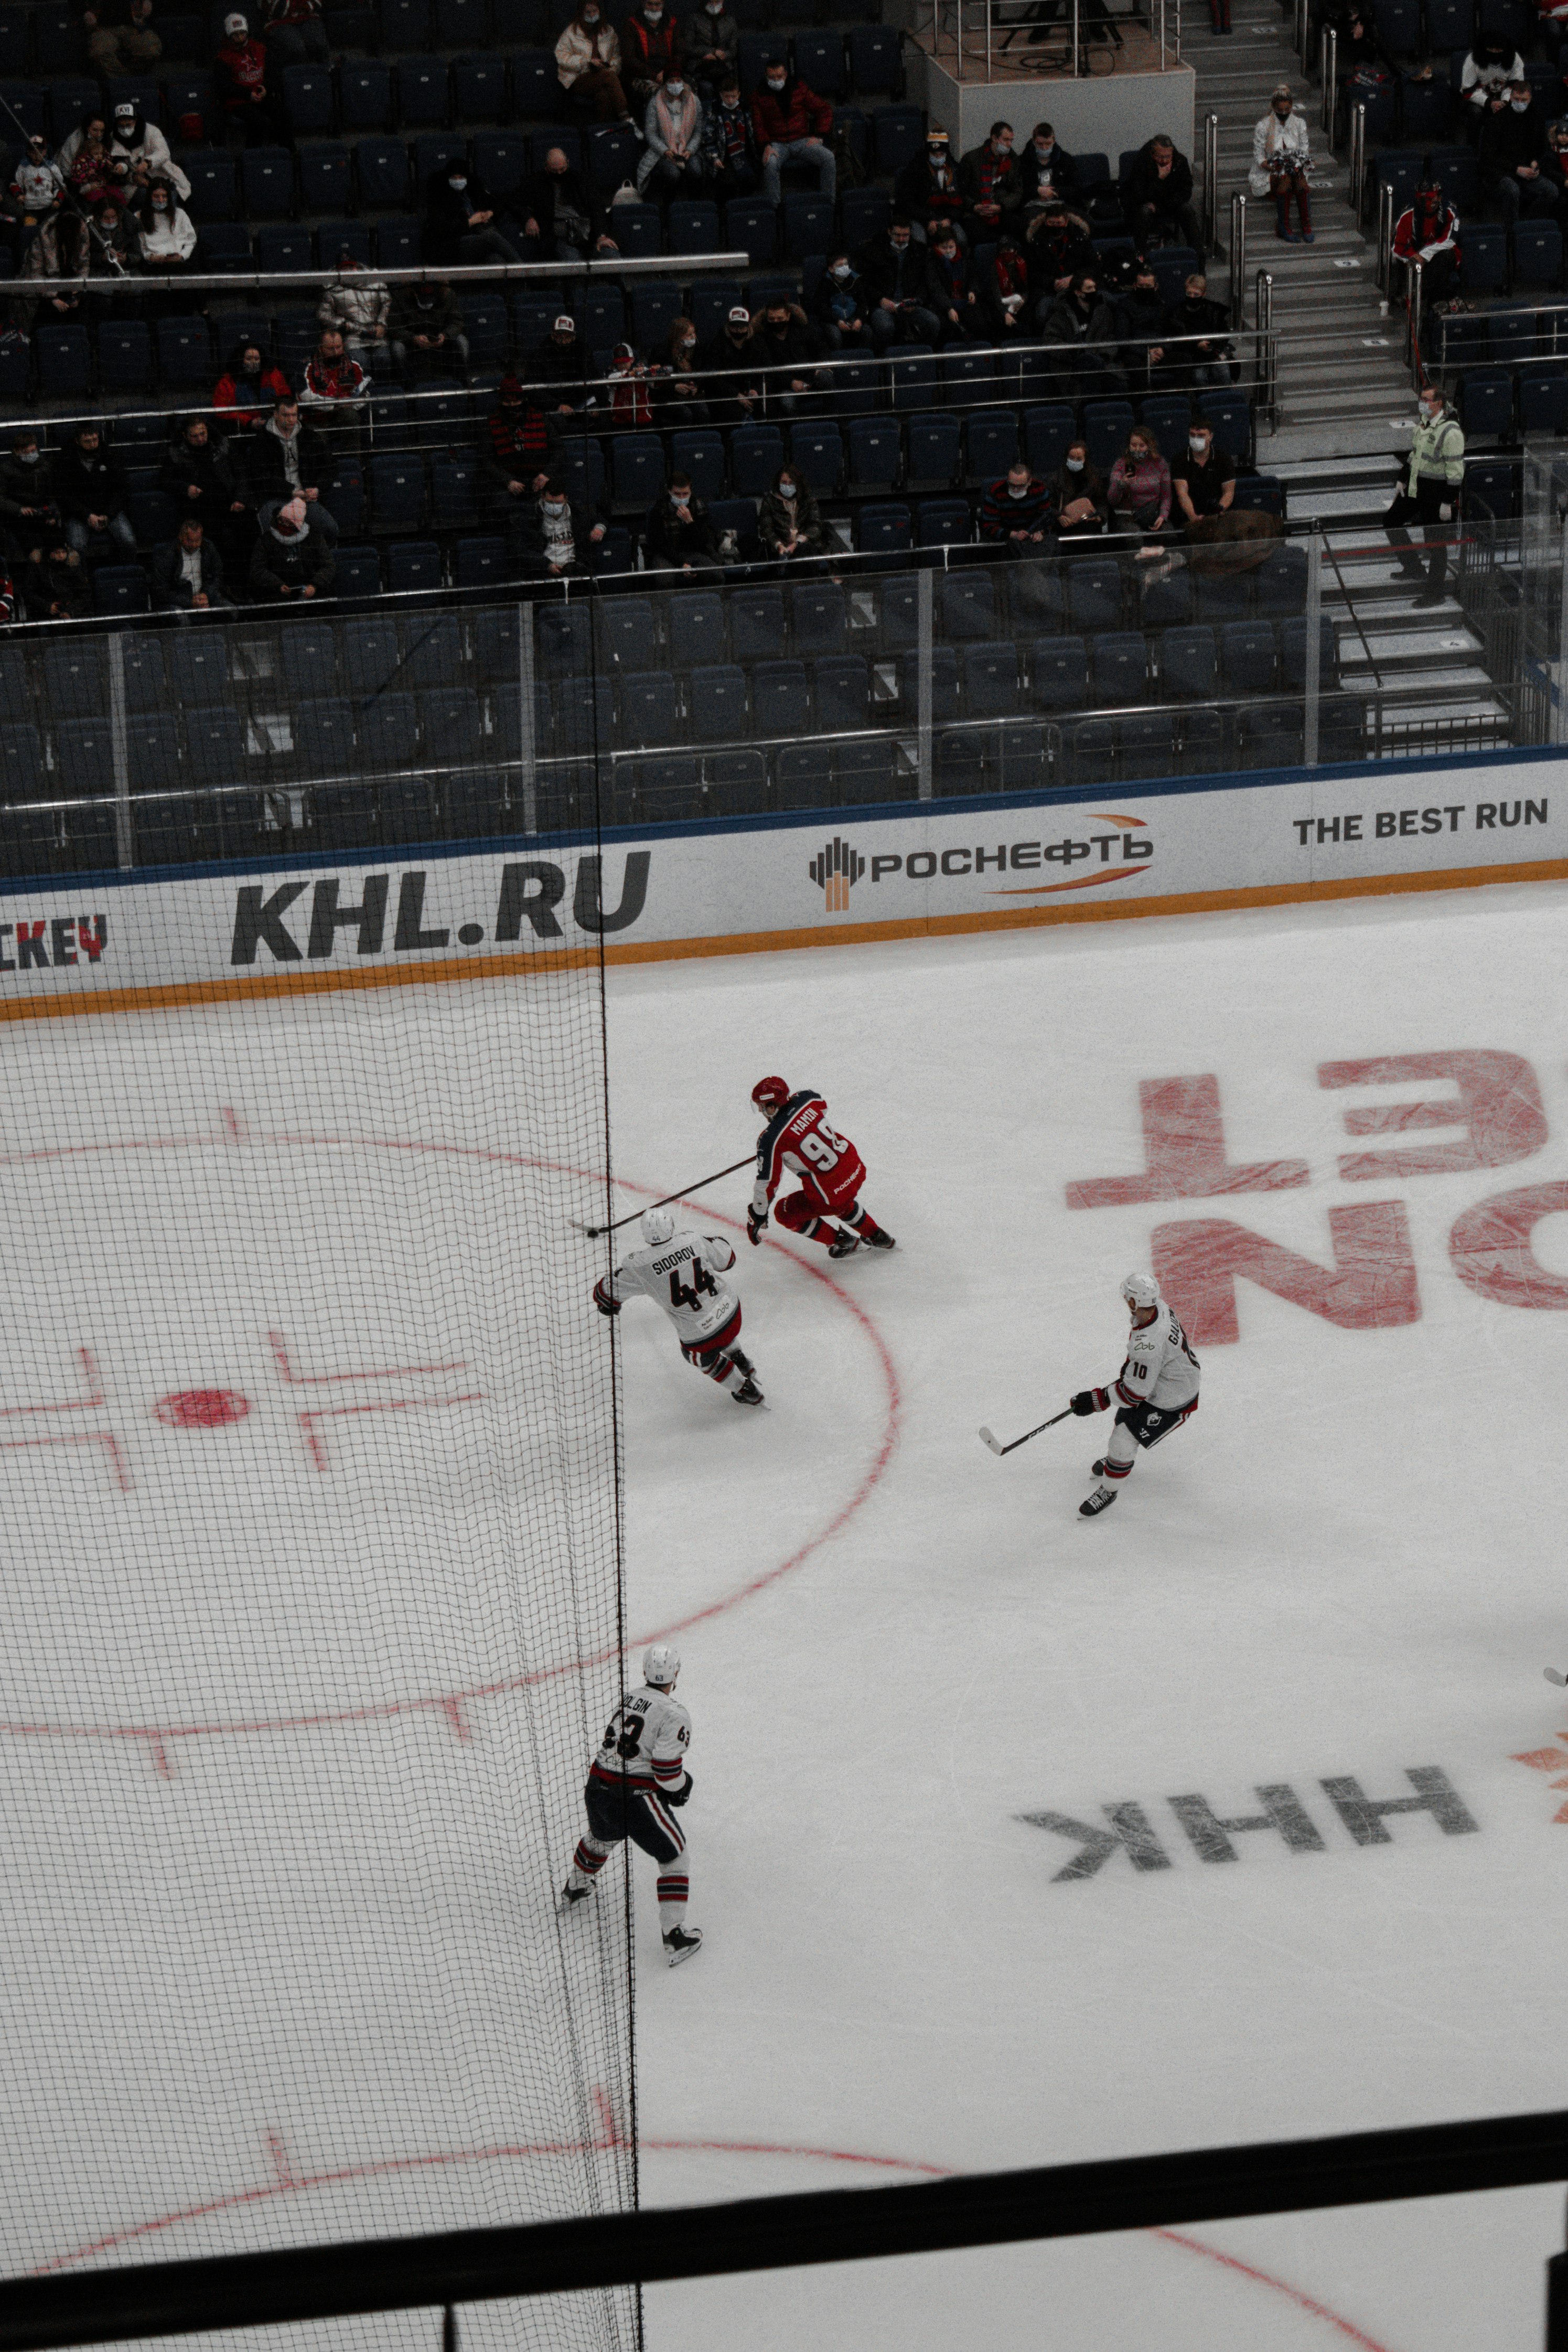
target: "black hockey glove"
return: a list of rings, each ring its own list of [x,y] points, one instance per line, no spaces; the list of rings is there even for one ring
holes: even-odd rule
[[[595,1285],[593,1296],[595,1304],[600,1313],[607,1318],[615,1318],[620,1311],[622,1303],[610,1297],[602,1285]]]
[[[1070,1402],[1070,1410],[1076,1416],[1086,1417],[1107,1409],[1110,1401],[1109,1392],[1103,1389],[1092,1389],[1074,1394]]]
[[[668,1792],[664,1794],[664,1801],[668,1806],[678,1808],[683,1807],[689,1800],[693,1784],[689,1767],[684,1786],[678,1792]]]
[[[768,1223],[768,1213],[765,1209],[760,1215],[748,1210],[747,1222],[748,1238],[753,1247],[759,1245],[761,1237]]]

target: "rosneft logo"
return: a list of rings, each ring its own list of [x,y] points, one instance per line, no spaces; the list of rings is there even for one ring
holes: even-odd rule
[[[836,837],[809,863],[808,871],[812,879],[824,888],[826,911],[847,911],[851,887],[866,872],[866,859],[841,838]]]

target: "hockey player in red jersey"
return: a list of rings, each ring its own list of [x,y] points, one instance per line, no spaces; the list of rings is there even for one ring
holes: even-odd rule
[[[791,1090],[782,1077],[770,1075],[752,1088],[752,1100],[766,1122],[759,1139],[757,1170],[748,1223],[749,1240],[757,1246],[778,1188],[788,1174],[799,1177],[803,1188],[776,1202],[778,1223],[803,1236],[821,1242],[836,1260],[849,1256],[861,1244],[879,1250],[892,1250],[895,1239],[858,1205],[858,1197],[867,1171],[855,1146],[830,1128],[824,1097],[808,1087]]]

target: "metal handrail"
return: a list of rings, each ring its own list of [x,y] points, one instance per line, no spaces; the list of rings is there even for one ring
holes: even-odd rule
[[[1218,150],[1219,118],[1215,111],[1205,115],[1204,125],[1204,201],[1203,224],[1206,250],[1215,253],[1219,251],[1219,180]]]
[[[1330,144],[1333,144],[1337,113],[1338,79],[1337,70],[1337,28],[1327,25],[1323,29],[1320,48],[1320,64],[1321,78],[1321,124]]]
[[[1366,106],[1359,101],[1351,110],[1351,132],[1349,171],[1349,200],[1353,217],[1359,222],[1363,215],[1366,170]]]
[[[669,278],[675,262],[678,275],[732,275],[744,257],[731,252],[692,256],[608,257],[567,263],[490,263],[468,265],[373,268],[346,272],[341,269],[278,271],[258,269],[185,274],[162,282],[132,274],[86,278],[0,278],[0,295],[25,294],[37,300],[44,291],[143,298],[152,287],[184,292],[233,293],[267,287],[322,287],[374,281],[380,284],[444,282],[456,285],[514,281],[530,285],[631,278]]]
[[[1238,326],[1245,323],[1245,298],[1247,247],[1247,195],[1239,190],[1233,193],[1231,200],[1231,233],[1229,260],[1231,307],[1236,313]]]
[[[1391,268],[1394,218],[1394,192],[1390,183],[1378,183],[1378,215],[1375,276],[1379,290],[1387,296],[1391,291]]]

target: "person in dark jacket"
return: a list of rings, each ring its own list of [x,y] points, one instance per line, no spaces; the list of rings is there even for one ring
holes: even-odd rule
[[[936,343],[940,323],[927,299],[924,250],[914,241],[909,215],[895,211],[885,234],[868,240],[856,257],[864,288],[868,317],[874,348],[880,352],[896,341]]]
[[[1235,462],[1215,449],[1212,423],[1200,417],[1189,425],[1186,448],[1171,467],[1176,516],[1190,536],[1196,534],[1198,525],[1230,510],[1235,496]]]
[[[90,607],[91,593],[88,572],[81,556],[69,546],[58,526],[50,530],[27,551],[16,583],[29,617],[39,620],[71,619],[84,616]]]
[[[595,396],[584,387],[589,363],[574,318],[564,310],[554,319],[550,336],[526,354],[525,383],[541,388],[540,396],[547,413],[561,418],[582,411],[591,404]]]
[[[539,495],[523,500],[518,519],[518,554],[521,568],[531,575],[551,580],[588,576],[590,549],[605,537],[603,522],[591,522],[585,506],[569,498],[563,481],[553,477],[547,480]]]
[[[643,120],[649,100],[669,74],[677,70],[679,53],[679,29],[667,0],[646,0],[626,17],[621,31],[622,79],[637,121]]]
[[[1190,164],[1166,135],[1159,134],[1145,143],[1120,191],[1128,228],[1142,252],[1159,243],[1184,243],[1201,255],[1205,248],[1193,205],[1194,185]]]
[[[243,493],[247,504],[257,510],[272,502],[286,503],[300,496],[312,508],[320,503],[321,485],[330,468],[324,449],[312,427],[302,420],[299,402],[291,395],[276,403],[267,425],[248,439],[243,453],[244,474]],[[335,532],[335,524],[328,518],[329,533]]]
[[[215,53],[213,73],[216,95],[226,127],[247,146],[293,142],[279,89],[273,87],[272,68],[263,43],[253,36],[245,14],[237,11],[225,16],[223,41]]]
[[[1051,205],[1026,218],[1025,245],[1029,258],[1031,289],[1036,299],[1036,318],[1040,319],[1050,303],[1068,291],[1075,276],[1095,267],[1095,256],[1087,219],[1056,201]]]
[[[814,340],[804,311],[784,297],[770,298],[752,327],[751,353],[753,368],[768,371],[755,379],[764,387],[763,412],[792,416],[803,413],[816,380],[813,364],[816,355]]]
[[[1015,132],[1011,124],[1000,121],[992,125],[985,142],[963,155],[958,167],[959,186],[965,204],[964,223],[972,243],[995,242],[1004,226],[1020,211],[1026,192],[1025,176],[1015,152]]]
[[[58,516],[52,500],[50,460],[43,454],[36,429],[24,426],[14,431],[9,455],[0,463],[0,530],[12,551],[30,551],[37,542],[38,534],[52,524],[58,529]]]
[[[1510,228],[1521,219],[1554,216],[1558,193],[1547,163],[1549,149],[1544,118],[1526,80],[1509,83],[1504,108],[1483,118],[1479,137],[1479,169],[1482,188],[1498,205],[1504,226]]]
[[[647,568],[698,574],[719,572],[718,540],[704,501],[693,495],[689,476],[679,471],[671,473],[665,490],[649,511],[645,525],[644,551]]]
[[[759,501],[757,521],[758,541],[764,555],[781,563],[822,554],[825,538],[816,499],[794,463],[787,463],[776,474],[773,487]]]
[[[424,241],[427,259],[435,266],[475,265],[489,261],[519,262],[522,257],[515,245],[496,226],[496,206],[482,179],[458,158],[431,175],[426,184],[426,218]]]
[[[133,562],[137,551],[134,532],[124,509],[129,486],[119,460],[103,449],[101,430],[96,423],[83,422],[57,460],[52,486],[53,499],[63,519],[68,544],[80,555]]]
[[[172,439],[158,477],[158,488],[173,499],[181,518],[200,521],[215,540],[228,525],[229,516],[243,512],[245,504],[226,445],[215,436],[205,416],[196,415],[179,427]]]
[[[977,518],[980,540],[1004,547],[1008,553],[1020,558],[1038,553],[1051,529],[1051,500],[1048,484],[1035,477],[1027,461],[1020,457],[1009,468],[1005,476],[991,483],[983,495]]]
[[[942,341],[947,343],[985,340],[990,332],[987,315],[973,279],[968,259],[959,246],[956,228],[951,222],[939,225],[928,246],[926,273],[926,301],[939,320]]]
[[[521,502],[530,496],[537,497],[553,470],[558,436],[554,422],[534,402],[526,398],[517,377],[509,372],[501,380],[480,448],[480,483],[491,512],[505,519],[521,510]]]
[[[737,68],[740,34],[737,18],[730,12],[727,0],[705,0],[687,20],[680,31],[680,57],[685,74],[707,107],[726,76],[732,76]]]
[[[1046,343],[1064,347],[1050,353],[1050,362],[1060,382],[1059,397],[1114,396],[1126,392],[1126,381],[1119,367],[1120,323],[1115,308],[1100,292],[1093,273],[1084,271],[1076,278],[1066,295],[1053,299],[1041,322],[1041,337]]]
[[[782,197],[782,168],[792,162],[816,170],[818,194],[831,204],[837,194],[837,163],[827,142],[833,128],[833,107],[780,63],[769,62],[752,100],[753,126],[763,166],[763,200],[777,206]]]
[[[542,261],[580,259],[591,253],[617,251],[598,195],[584,174],[571,165],[563,150],[553,147],[547,152],[542,168],[525,176],[513,205],[525,239],[532,241],[533,257]]]
[[[336,562],[332,544],[302,498],[293,498],[272,512],[260,529],[251,558],[248,579],[252,594],[258,601],[308,600],[330,594],[335,579]]]
[[[762,382],[756,372],[752,340],[752,319],[744,305],[737,304],[730,309],[724,326],[699,348],[696,358],[710,421],[717,425],[744,424],[761,413]]]
[[[738,73],[729,68],[720,75],[713,102],[703,107],[702,157],[708,192],[721,206],[729,200],[752,194],[761,186],[763,166],[751,110],[742,99]]]
[[[942,125],[932,122],[929,128],[923,148],[897,174],[894,184],[894,205],[918,227],[917,243],[925,240],[931,222],[949,220],[961,227],[968,208],[952,152],[949,134]],[[967,242],[967,231],[963,231],[961,241]]]
[[[394,290],[388,335],[394,363],[405,383],[413,386],[435,378],[467,377],[468,363],[468,341],[464,331],[463,312],[448,283],[441,278],[426,281],[399,280]]]
[[[816,330],[831,351],[846,356],[872,352],[873,346],[862,278],[847,250],[830,255],[814,298]]]
[[[1172,383],[1187,389],[1229,386],[1233,380],[1230,345],[1226,337],[1229,316],[1226,306],[1208,297],[1205,273],[1194,270],[1186,276],[1182,300],[1172,306],[1165,320],[1167,338],[1198,338],[1197,341],[1168,341],[1166,357]]]
[[[1110,513],[1107,485],[1089,457],[1085,440],[1077,436],[1065,450],[1062,466],[1053,474],[1047,487],[1059,538],[1094,537],[1103,535]]]
[[[1070,205],[1076,201],[1079,174],[1076,160],[1058,142],[1052,124],[1041,121],[1035,126],[1028,143],[1017,159],[1024,208],[1046,208],[1056,203]]]
[[[199,519],[182,520],[174,540],[154,549],[152,565],[153,601],[155,609],[184,611],[232,607],[233,600],[225,593],[223,566],[217,549],[206,536]]]
[[[1167,309],[1152,268],[1141,259],[1131,289],[1120,298],[1118,305],[1122,332],[1121,364],[1135,394],[1146,394],[1166,380],[1163,366],[1166,356],[1163,342]]]
[[[1005,226],[995,250],[982,273],[977,289],[991,335],[997,341],[1027,337],[1031,331],[1030,273],[1029,261],[1017,229]]]

